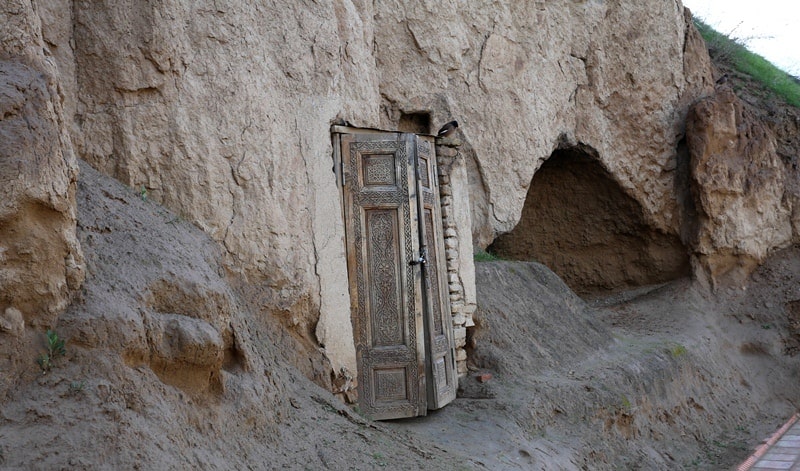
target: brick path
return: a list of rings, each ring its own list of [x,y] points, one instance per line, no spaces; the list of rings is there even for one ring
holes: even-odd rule
[[[736,469],[738,471],[800,471],[800,419],[800,414],[796,414],[765,443],[759,447],[755,453]]]

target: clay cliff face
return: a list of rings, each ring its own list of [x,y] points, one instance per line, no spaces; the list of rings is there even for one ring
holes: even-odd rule
[[[328,195],[336,195],[330,171],[328,127],[337,116],[359,125],[396,128],[404,113],[427,112],[436,124],[452,116],[460,118],[473,171],[473,222],[478,245],[486,246],[498,232],[512,229],[518,220],[532,175],[561,141],[590,145],[625,189],[641,201],[654,225],[671,231],[678,218],[671,190],[677,135],[681,134],[686,106],[707,84],[711,76],[703,47],[688,24],[679,2],[564,2],[455,3],[451,4],[405,2],[329,2],[251,7],[202,4],[128,2],[122,7],[101,2],[74,2],[71,15],[60,14],[75,25],[71,36],[58,20],[44,26],[47,35],[52,37],[61,70],[76,73],[67,100],[75,104],[74,140],[79,157],[192,219],[228,248],[235,266],[269,279],[276,299],[292,303],[310,296],[305,287],[320,283],[312,268],[331,256],[322,252],[331,244],[315,227],[329,227],[326,215],[336,209]],[[42,8],[49,11],[69,11],[69,4]]]
[[[471,2],[440,9],[438,4],[400,5],[382,2],[377,6],[375,36],[383,97],[389,101],[383,126],[391,125],[394,110],[411,111],[435,104],[434,113],[437,122],[450,115],[459,117],[471,150],[474,238],[484,248],[498,233],[511,230],[519,219],[533,174],[560,144],[589,146],[595,150],[601,162],[615,177],[620,185],[644,206],[646,216],[654,226],[673,231],[680,213],[672,194],[677,136],[681,135],[687,105],[708,88],[711,72],[705,46],[686,18],[680,2],[583,2]]]
[[[699,263],[712,282],[727,278],[739,280],[751,272],[767,255],[771,249],[788,245],[792,239],[792,227],[790,201],[785,197],[787,178],[786,170],[776,151],[774,136],[736,96],[731,88],[724,86],[713,95],[702,99],[691,108],[687,123],[687,142],[691,157],[691,184],[698,211],[697,231],[693,245]]]
[[[62,91],[59,74],[51,57],[43,50],[42,27],[35,7],[28,2],[10,1],[0,8],[0,91],[0,334],[0,367],[5,373],[0,384],[1,392],[9,382],[14,382],[15,371],[24,360],[32,358],[28,349],[36,331],[53,325],[83,280],[83,258],[76,236],[75,188],[77,168],[67,129],[67,118],[62,110]]]
[[[353,367],[354,351],[338,341],[349,334],[349,308],[339,192],[333,175],[329,126],[341,119],[358,126],[396,129],[413,116],[428,116],[432,128],[453,117],[461,122],[462,153],[470,182],[471,221],[476,245],[484,247],[518,223],[534,173],[558,149],[587,148],[624,193],[641,207],[641,221],[650,229],[689,242],[686,210],[676,185],[681,168],[677,157],[689,104],[712,91],[713,78],[704,46],[679,0],[488,2],[369,2],[361,0],[220,5],[216,2],[126,2],[44,0],[31,3],[13,2],[3,7],[2,47],[5,109],[3,120],[3,193],[12,204],[3,207],[4,260],[42,257],[32,263],[50,267],[31,278],[11,276],[15,261],[4,264],[3,308],[16,303],[26,319],[34,292],[49,312],[57,312],[81,279],[81,258],[74,236],[74,153],[95,168],[124,182],[142,197],[166,205],[207,232],[223,246],[228,268],[260,288],[263,303],[300,336],[322,345],[336,370]],[[27,238],[22,249],[13,249],[15,234],[49,233],[47,242]],[[726,244],[733,246],[755,234],[736,230]],[[704,208],[712,226],[738,223],[713,217],[714,208]],[[741,249],[748,254],[786,239],[780,234],[761,246]],[[23,127],[17,113],[42,124]],[[699,253],[714,251],[714,244],[699,242]],[[43,223],[54,231],[38,230]]]

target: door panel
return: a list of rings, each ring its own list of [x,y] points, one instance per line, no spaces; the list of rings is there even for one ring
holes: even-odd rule
[[[438,191],[436,166],[432,139],[418,137],[416,148],[418,171],[419,205],[422,216],[421,231],[421,239],[427,255],[427,262],[424,266],[423,281],[424,285],[423,294],[425,309],[426,358],[427,374],[430,379],[427,390],[428,409],[439,409],[456,398],[457,378],[455,367],[455,356],[449,300],[449,291],[447,281],[447,273],[442,231],[440,201]]]
[[[364,209],[367,256],[369,275],[369,296],[367,309],[370,313],[371,347],[389,347],[395,345],[405,345],[402,293],[402,279],[399,249],[398,211],[394,209]]]
[[[427,409],[425,392],[424,349],[421,296],[418,275],[408,264],[418,251],[416,212],[409,206],[415,177],[409,170],[409,158],[415,149],[400,135],[346,134],[341,136],[341,153],[344,184],[345,219],[347,238],[348,269],[351,297],[354,301],[352,319],[354,328],[359,380],[359,407],[364,414],[374,419],[396,418],[424,415]]]

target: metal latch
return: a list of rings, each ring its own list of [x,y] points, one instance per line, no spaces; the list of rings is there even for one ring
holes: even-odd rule
[[[412,266],[417,265],[423,265],[427,263],[427,252],[426,248],[422,248],[424,249],[421,249],[419,258],[417,260],[413,260],[408,263]]]

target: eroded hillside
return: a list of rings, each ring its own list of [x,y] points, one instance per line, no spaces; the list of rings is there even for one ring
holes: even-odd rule
[[[760,440],[796,409],[800,363],[795,356],[800,344],[796,315],[800,258],[795,248],[778,253],[759,269],[748,284],[712,294],[687,279],[586,302],[573,293],[555,274],[540,264],[520,262],[478,263],[480,308],[471,340],[472,373],[492,373],[490,381],[481,384],[471,375],[463,380],[456,402],[425,418],[371,424],[310,381],[294,366],[299,338],[276,326],[281,321],[266,315],[248,301],[248,291],[219,265],[219,247],[195,227],[139,194],[83,165],[78,194],[79,236],[87,258],[87,279],[80,297],[59,320],[55,330],[66,340],[67,355],[54,361],[51,371],[43,373],[31,357],[2,400],[2,465],[9,468],[70,466],[74,468],[192,466],[207,469],[275,468],[302,469],[455,469],[719,469],[739,462]],[[165,334],[180,342],[163,342]]]
[[[78,235],[86,256],[87,278],[79,297],[53,327],[65,341],[66,356],[54,358],[51,369],[45,373],[34,360],[46,350],[44,336],[37,338],[31,354],[19,357],[21,375],[9,379],[0,404],[0,465],[5,469],[163,469],[374,469],[379,467],[452,470],[453,466],[469,466],[470,459],[363,419],[328,392],[315,385],[295,367],[298,341],[280,327],[280,321],[249,305],[247,291],[238,291],[235,277],[230,278],[220,263],[220,248],[201,230],[128,188],[82,164],[78,193]]]
[[[0,361],[0,465],[10,468],[117,468],[476,469],[717,469],[736,462],[797,407],[800,294],[797,287],[800,222],[796,110],[757,103],[746,87],[719,87],[702,42],[680,2],[478,2],[447,9],[410,2],[324,1],[222,6],[212,2],[126,3],[13,0],[0,8]],[[463,202],[467,230],[454,236],[465,250],[486,246],[514,228],[529,243],[541,210],[557,214],[548,222],[550,267],[577,291],[603,295],[591,302],[580,298],[546,267],[527,261],[478,265],[478,311],[468,338],[472,368],[494,375],[486,384],[464,377],[458,400],[426,418],[384,424],[368,422],[328,392],[352,387],[353,344],[330,338],[330,326],[351,321],[339,182],[331,168],[330,125],[338,122],[428,134],[452,116],[461,121],[455,164],[465,184],[452,190]],[[65,340],[65,355],[41,362],[48,328]],[[584,208],[568,198],[600,192],[607,196]],[[592,214],[587,224],[563,218],[578,213]],[[605,236],[598,247],[584,244],[599,232]]]

